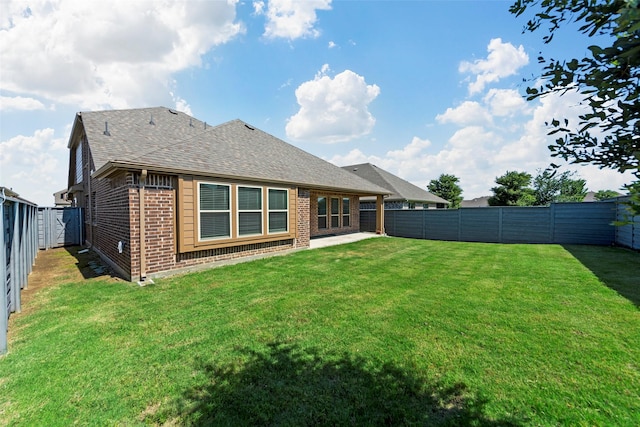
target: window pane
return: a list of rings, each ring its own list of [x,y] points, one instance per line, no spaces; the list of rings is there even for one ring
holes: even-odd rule
[[[350,199],[348,198],[343,198],[342,213],[345,214],[350,214]]]
[[[321,229],[326,229],[327,227],[327,220],[326,216],[324,216],[318,218],[318,228]]]
[[[325,197],[319,197],[318,200],[318,215],[326,215],[327,212],[326,199]]]
[[[339,199],[335,198],[332,198],[331,201],[331,213],[334,214],[338,214],[339,212]]]
[[[270,233],[279,232],[284,232],[288,231],[287,228],[287,212],[270,212],[269,215],[269,225],[268,225]]]
[[[343,227],[349,227],[350,225],[350,216],[348,215],[343,215],[343,218],[342,223]]]
[[[229,187],[224,185],[210,184],[200,184],[200,210],[229,210]]]
[[[288,208],[287,197],[287,190],[283,190],[269,189],[269,203],[268,208],[271,210],[285,210]]]
[[[238,187],[238,210],[260,210],[262,201],[262,188]]]
[[[331,216],[331,226],[332,228],[336,228],[339,227],[339,216]]]
[[[230,237],[230,231],[229,214],[227,213],[204,212],[200,214],[200,239],[223,237]]]
[[[262,212],[240,212],[238,215],[238,225],[239,229],[238,231],[239,235],[245,235],[262,234],[262,227],[261,220]]]

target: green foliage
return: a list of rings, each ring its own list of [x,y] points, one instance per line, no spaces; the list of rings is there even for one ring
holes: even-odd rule
[[[552,134],[558,135],[557,141],[549,147],[553,155],[575,163],[588,163],[622,172],[630,171],[637,180],[626,188],[631,194],[630,208],[640,214],[640,107],[640,3],[636,0],[517,0],[509,9],[516,16],[522,15],[526,10],[535,8],[536,14],[526,23],[525,30],[533,32],[539,29],[544,23],[548,24],[548,34],[542,39],[550,44],[556,31],[568,22],[576,22],[581,25],[579,31],[589,37],[598,36],[609,36],[610,46],[589,46],[590,56],[580,59],[564,60],[540,57],[539,62],[544,65],[541,88],[531,87],[527,89],[528,99],[532,100],[553,93],[563,94],[570,91],[578,91],[583,97],[583,103],[590,111],[580,116],[578,126],[570,127],[567,118],[554,118],[549,124]]]
[[[448,208],[458,208],[462,200],[462,189],[458,184],[459,178],[454,175],[448,174],[441,174],[438,179],[432,180],[429,183],[427,187],[430,192],[450,202],[452,204]]]
[[[497,177],[495,181],[498,186],[492,188],[494,195],[488,199],[489,206],[530,206],[534,204],[535,198],[533,191],[529,186],[531,182],[532,177],[528,172],[507,171],[504,175]]]
[[[599,201],[605,200],[617,197],[621,195],[621,194],[616,191],[612,190],[601,190],[597,192],[596,192],[594,196],[595,199]]]
[[[583,201],[586,195],[587,191],[585,187],[586,183],[585,179],[574,179],[575,172],[566,171],[560,174],[551,168],[547,168],[536,176],[533,181],[533,190],[535,198],[534,205],[539,206],[545,206],[555,202],[579,202]]]

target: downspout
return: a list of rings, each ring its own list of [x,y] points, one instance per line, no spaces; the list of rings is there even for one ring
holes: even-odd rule
[[[144,282],[146,275],[145,241],[145,205],[144,200],[145,190],[145,186],[147,175],[147,170],[145,169],[141,171],[139,186],[139,205],[140,227],[140,283]]]

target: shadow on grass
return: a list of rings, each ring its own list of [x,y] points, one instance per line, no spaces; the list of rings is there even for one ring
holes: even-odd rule
[[[80,246],[70,246],[65,247],[66,251],[77,260],[76,266],[84,278],[87,279],[106,276],[113,277],[117,277],[105,263],[101,259],[99,255],[90,249],[86,249]]]
[[[605,247],[581,245],[562,245],[569,252],[595,275],[608,287],[614,290],[640,308],[640,253],[628,249],[617,247]]]
[[[201,426],[216,425],[285,425],[295,426],[324,425],[330,426],[353,425],[443,425],[508,426],[519,425],[510,419],[490,420],[482,413],[486,401],[473,395],[464,384],[445,387],[422,378],[410,371],[390,364],[376,365],[360,357],[331,355],[322,355],[314,350],[302,350],[298,346],[274,343],[263,351],[243,350],[246,361],[240,365],[226,366],[203,365],[196,368],[206,376],[205,384],[186,391],[181,399],[145,421],[160,423]]]

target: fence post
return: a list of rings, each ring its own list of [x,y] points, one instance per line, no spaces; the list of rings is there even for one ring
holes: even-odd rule
[[[503,208],[501,207],[499,208],[498,217],[498,241],[499,243],[503,243],[502,235],[503,223]]]
[[[6,251],[6,246],[8,243],[5,239],[5,232],[7,224],[5,224],[5,206],[4,201],[0,201],[0,224],[2,225],[2,229],[0,229],[0,274],[1,280],[0,293],[1,291],[0,300],[1,307],[0,310],[0,355],[7,353],[7,343],[8,321],[9,312],[7,296],[8,289],[6,264],[7,266]]]

